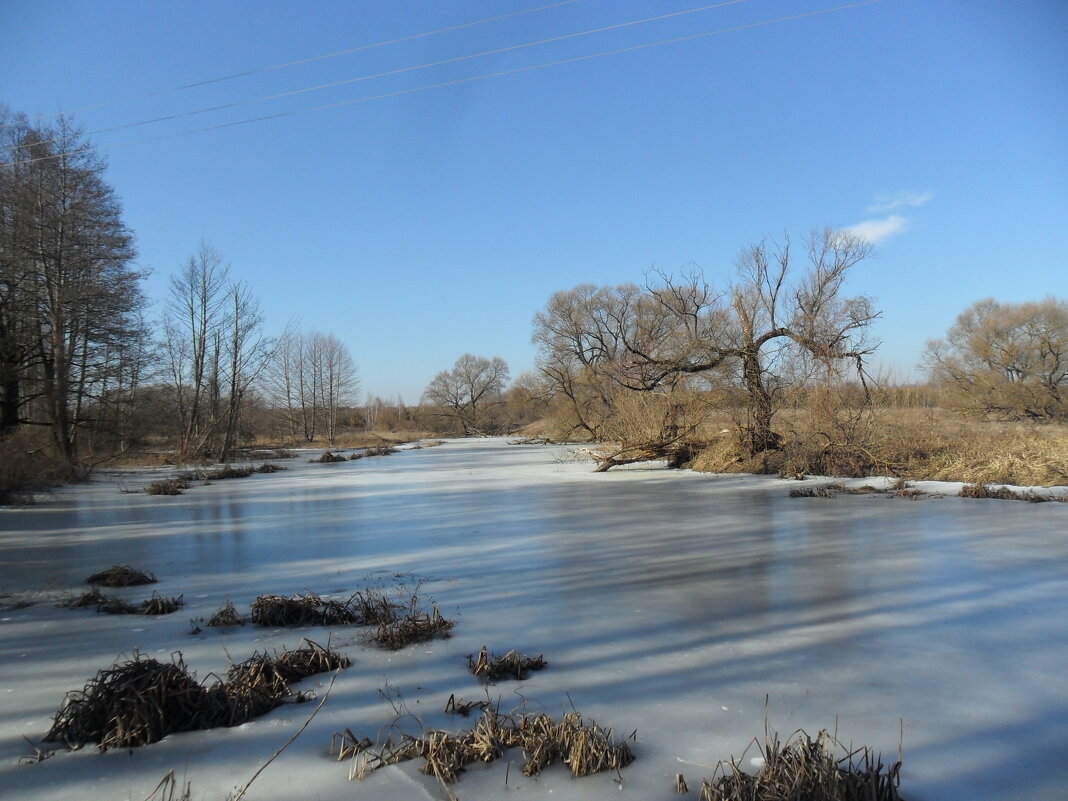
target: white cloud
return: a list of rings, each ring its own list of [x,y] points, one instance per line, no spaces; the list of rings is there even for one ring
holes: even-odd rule
[[[920,192],[905,191],[890,195],[877,195],[873,204],[865,210],[870,214],[886,214],[902,208],[917,208],[926,204],[934,197],[934,193],[930,191]]]
[[[872,243],[877,244],[897,234],[907,230],[909,223],[908,219],[899,215],[892,214],[884,218],[865,220],[844,228],[843,230],[861,237]]]

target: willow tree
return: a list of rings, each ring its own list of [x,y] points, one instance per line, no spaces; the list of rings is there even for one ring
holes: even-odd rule
[[[719,292],[695,269],[676,277],[656,273],[645,286],[596,287],[587,285],[553,295],[544,311],[534,317],[534,341],[539,345],[538,366],[576,417],[576,424],[596,439],[606,436],[625,406],[632,418],[636,404],[625,393],[653,393],[678,398],[678,402],[644,402],[638,407],[662,409],[663,426],[644,454],[649,459],[659,449],[673,449],[697,428],[693,417],[701,408],[691,395],[701,382],[736,388],[744,399],[739,427],[742,444],[752,454],[780,448],[781,440],[772,427],[774,416],[785,387],[803,378],[812,365],[851,364],[863,373],[864,360],[877,346],[866,337],[869,324],[879,316],[867,296],[845,297],[842,287],[849,270],[872,254],[871,244],[845,232],[826,230],[808,237],[802,266],[795,264],[790,241],[756,244],[740,252],[735,281]],[[679,423],[685,411],[686,425]]]

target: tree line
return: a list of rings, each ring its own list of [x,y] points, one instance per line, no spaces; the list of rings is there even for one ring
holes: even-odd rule
[[[42,452],[69,472],[147,442],[173,449],[181,461],[211,458],[227,462],[240,444],[254,438],[330,443],[354,428],[418,429],[462,435],[511,433],[538,420],[557,437],[614,443],[603,467],[657,456],[684,463],[702,443],[702,428],[713,415],[728,417],[740,451],[750,456],[775,452],[785,446],[778,414],[800,404],[826,411],[829,428],[859,430],[862,411],[888,392],[870,377],[868,363],[878,346],[869,330],[880,314],[871,298],[845,292],[846,278],[873,253],[868,242],[842,231],[816,231],[797,245],[789,239],[759,242],[740,251],[732,280],[717,286],[695,269],[678,274],[652,273],[643,285],[580,286],[554,293],[532,320],[537,365],[513,380],[504,359],[467,353],[431,379],[417,407],[372,397],[361,407],[358,373],[349,347],[332,333],[291,327],[270,337],[253,287],[232,277],[221,253],[202,242],[171,277],[159,320],[150,320],[132,233],[123,222],[119,199],[104,178],[105,163],[68,118],[44,125],[0,108],[0,447],[24,437],[13,453]],[[940,402],[988,419],[1068,421],[1068,302],[1050,297],[1033,303],[1009,304],[985,299],[965,309],[943,339],[930,341],[923,360]]]
[[[67,117],[45,125],[4,109],[0,111],[0,442],[21,434],[30,453],[46,449],[51,460],[72,476],[87,465],[151,440],[173,446],[179,461],[213,458],[227,462],[248,433],[250,405],[280,408],[289,434],[309,440],[337,435],[340,411],[358,403],[358,376],[349,348],[332,334],[289,327],[279,338],[267,336],[259,301],[250,285],[232,278],[221,254],[203,241],[171,279],[160,320],[150,321],[132,233],[123,222],[119,200],[104,178],[105,163]],[[44,443],[30,432],[44,432]]]

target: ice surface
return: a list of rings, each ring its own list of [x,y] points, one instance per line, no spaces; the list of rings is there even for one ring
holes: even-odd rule
[[[1065,798],[1068,771],[1068,505],[948,498],[912,500],[885,497],[787,498],[796,482],[753,476],[712,476],[642,467],[594,475],[590,465],[568,462],[561,447],[510,446],[502,440],[470,440],[384,457],[322,466],[294,458],[285,472],[198,486],[175,498],[119,493],[148,482],[144,475],[111,474],[43,496],[35,506],[0,510],[0,591],[41,599],[41,603],[0,613],[0,798],[143,800],[171,768],[192,782],[193,799],[222,800],[256,771],[311,713],[313,705],[288,705],[241,727],[175,735],[132,752],[62,751],[36,766],[16,763],[45,732],[64,694],[135,648],[163,660],[178,649],[200,677],[267,647],[297,647],[303,634],[325,644],[329,631],[246,628],[189,635],[189,617],[207,617],[229,598],[242,610],[259,594],[308,590],[345,597],[369,581],[404,572],[426,577],[423,587],[457,623],[454,637],[388,653],[359,646],[356,629],[334,629],[334,640],[354,659],[307,730],[254,783],[246,799],[443,799],[443,791],[413,763],[382,770],[360,783],[348,783],[346,766],[325,756],[332,732],[345,728],[374,738],[395,716],[379,691],[388,687],[425,726],[458,728],[474,722],[441,711],[450,693],[473,700],[484,692],[465,667],[467,655],[482,647],[545,655],[550,667],[524,682],[501,682],[490,689],[503,705],[559,713],[572,707],[625,735],[637,729],[636,762],[622,772],[622,787],[609,774],[574,780],[559,765],[533,780],[500,763],[472,768],[453,789],[462,799],[491,799],[518,793],[528,799],[674,799],[674,776],[680,770],[694,789],[719,760],[741,755],[764,727],[766,697],[770,724],[783,733],[837,726],[840,738],[896,757],[904,721],[903,793],[910,801]],[[128,600],[185,593],[186,608],[161,618],[109,616],[51,606],[55,594],[83,589],[82,578],[117,562],[156,572],[160,584],[113,591]],[[299,686],[323,692],[330,676],[317,676]]]

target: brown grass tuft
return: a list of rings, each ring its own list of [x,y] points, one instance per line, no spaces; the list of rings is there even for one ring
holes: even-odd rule
[[[85,583],[95,585],[110,587],[126,587],[155,583],[159,580],[153,573],[136,569],[129,565],[114,565],[104,570],[93,574],[85,579]]]

